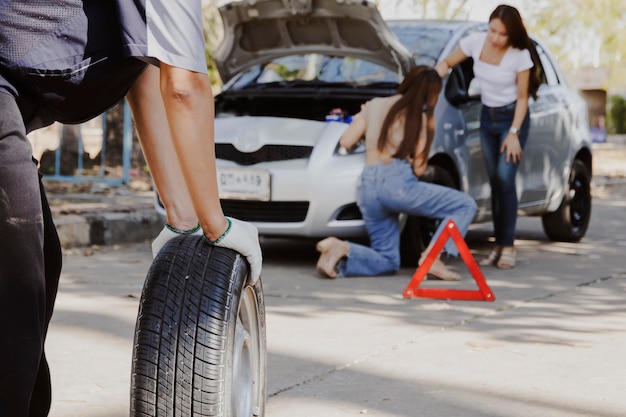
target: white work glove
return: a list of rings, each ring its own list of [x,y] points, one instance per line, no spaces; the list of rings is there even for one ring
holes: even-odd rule
[[[212,245],[231,249],[236,251],[246,257],[251,269],[250,274],[251,280],[251,284],[254,285],[260,276],[262,264],[262,256],[258,234],[258,229],[252,224],[230,217],[226,217],[229,224],[227,229],[222,236],[215,241],[211,241],[204,235],[205,241]]]
[[[178,236],[183,235],[203,235],[203,232],[199,224],[196,228],[189,230],[180,230],[173,227],[166,223],[161,231],[157,237],[153,240],[152,245],[152,250],[153,258],[155,258],[163,246],[170,240]]]

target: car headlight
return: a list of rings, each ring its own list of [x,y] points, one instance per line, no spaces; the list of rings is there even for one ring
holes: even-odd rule
[[[354,154],[365,153],[366,149],[365,146],[365,142],[364,138],[360,140],[352,147],[353,148],[348,149],[341,147],[338,142],[335,150],[335,154],[341,156],[351,155]]]

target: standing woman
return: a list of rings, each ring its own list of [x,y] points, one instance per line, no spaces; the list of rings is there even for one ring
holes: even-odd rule
[[[494,265],[502,269],[512,269],[516,263],[516,254],[514,243],[518,204],[515,179],[524,146],[527,141],[530,123],[528,107],[529,97],[535,97],[539,84],[535,53],[519,12],[516,8],[506,5],[500,5],[490,14],[488,32],[474,33],[461,40],[458,48],[437,64],[436,69],[442,78],[450,68],[471,57],[475,76],[480,85],[483,108],[481,115],[481,138],[483,154],[492,190],[492,211],[495,239],[495,246],[489,255],[478,263],[483,266]]]
[[[317,248],[321,253],[317,266],[318,271],[329,278],[356,276],[375,276],[395,273],[400,268],[400,213],[444,219],[419,261],[420,266],[450,218],[454,220],[460,231],[464,236],[476,212],[476,203],[470,196],[457,190],[419,180],[426,170],[428,157],[434,135],[434,110],[442,85],[441,78],[433,68],[420,65],[408,73],[394,95],[370,100],[350,125],[340,140],[340,146],[348,150],[365,135],[366,163],[361,175],[357,191],[357,199],[371,243],[370,247],[329,237],[317,243]],[[461,277],[438,258],[428,272],[444,280],[457,280]],[[456,256],[459,252],[451,240],[444,246],[448,254]]]

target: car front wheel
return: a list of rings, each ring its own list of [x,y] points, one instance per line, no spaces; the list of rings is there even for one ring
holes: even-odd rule
[[[573,164],[567,189],[559,207],[555,212],[547,213],[542,216],[542,224],[545,232],[549,239],[553,241],[572,242],[579,242],[585,234],[591,217],[591,176],[588,169],[582,162],[577,160]]]
[[[441,221],[440,219],[412,216],[408,216],[401,235],[401,264],[405,267],[416,267],[419,258],[424,249],[427,247],[438,228]],[[432,165],[420,180],[456,189],[457,187],[453,177],[448,171],[441,167]]]

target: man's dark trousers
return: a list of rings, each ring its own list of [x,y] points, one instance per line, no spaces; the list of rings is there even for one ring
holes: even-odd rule
[[[42,417],[47,415],[50,407],[50,376],[44,352],[44,343],[56,296],[61,268],[61,250],[59,240],[36,166],[32,158],[32,147],[26,135],[22,116],[12,95],[0,91],[0,330],[2,334],[0,348],[0,416],[15,417]]]

